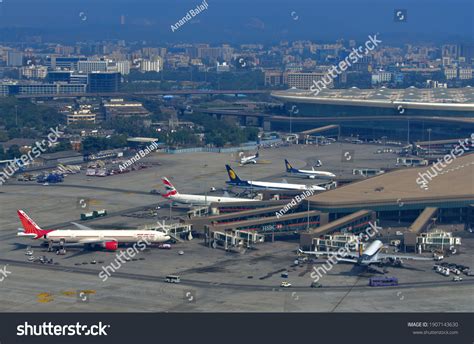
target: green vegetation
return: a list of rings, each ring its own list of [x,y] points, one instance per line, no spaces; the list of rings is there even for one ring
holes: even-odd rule
[[[98,152],[104,150],[125,147],[127,144],[127,139],[126,135],[116,135],[109,138],[95,137],[89,137],[85,139],[82,143],[83,150],[84,154],[89,154]]]
[[[42,134],[48,132],[51,127],[55,127],[59,124],[64,122],[63,116],[53,109],[45,106],[35,104],[27,100],[20,100],[13,97],[2,97],[0,100],[0,126],[4,126],[5,130],[0,133],[0,140],[5,141],[14,138],[36,138]]]
[[[15,145],[11,146],[5,153],[3,148],[0,144],[0,160],[7,160],[12,159],[16,157],[20,157],[22,153],[20,151],[18,146]]]
[[[238,127],[235,123],[229,120],[218,120],[208,115],[194,113],[196,114],[188,115],[184,118],[203,127],[205,136],[205,143],[214,145],[217,147],[222,147],[228,144],[233,145],[238,145],[245,142],[258,140],[258,129],[252,127],[242,128]]]

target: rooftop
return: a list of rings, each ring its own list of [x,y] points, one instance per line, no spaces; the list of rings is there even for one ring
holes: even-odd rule
[[[322,89],[317,95],[313,92],[309,90],[291,89],[283,91],[275,91],[271,93],[273,97],[286,101],[323,104],[331,104],[361,106],[374,106],[391,107],[399,105],[404,105],[408,108],[426,107],[428,104],[433,108],[444,108],[474,111],[474,88],[471,87],[447,89],[443,88],[421,89],[413,87],[405,89],[389,89],[384,87],[376,89],[361,89],[354,87],[349,89]]]
[[[403,169],[387,173],[364,180],[343,186],[337,189],[325,192],[309,197],[313,209],[337,208],[346,209],[366,209],[375,207],[388,206],[397,208],[414,206],[424,208],[426,204],[438,204],[442,202],[455,202],[464,201],[470,203],[474,202],[474,154],[470,154],[455,159],[443,169],[440,165],[440,170],[432,180],[428,182],[428,189],[422,189],[416,181],[420,177],[418,173],[425,173],[429,171],[432,176],[436,170],[433,166]]]

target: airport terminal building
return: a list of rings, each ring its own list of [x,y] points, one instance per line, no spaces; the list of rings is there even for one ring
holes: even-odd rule
[[[410,232],[406,239],[407,244],[432,223],[465,223],[472,227],[474,196],[474,155],[466,152],[464,156],[458,157],[440,171],[433,170],[433,166],[401,169],[349,184],[311,196],[283,215],[277,214],[292,199],[258,202],[258,208],[251,203],[219,204],[210,205],[218,210],[233,207],[238,211],[221,213],[213,216],[193,218],[189,220],[195,231],[211,236],[215,233],[247,232],[256,233],[265,236],[265,240],[272,240],[278,237],[299,236],[302,247],[310,248],[316,238],[335,232],[360,233],[377,220],[410,223]],[[424,179],[427,187],[421,186]]]
[[[340,124],[343,135],[357,134],[364,138],[382,137],[397,138],[401,140],[428,140],[428,128],[431,138],[444,139],[455,137],[467,137],[474,131],[474,88],[469,87],[453,89],[440,88],[426,89],[419,89],[412,87],[405,89],[389,89],[384,87],[377,89],[359,89],[354,87],[349,89],[323,89],[317,94],[308,90],[292,89],[272,92],[273,97],[283,102],[290,115],[272,119],[272,129],[286,129],[290,120],[294,131],[301,131],[311,127],[332,124]]]

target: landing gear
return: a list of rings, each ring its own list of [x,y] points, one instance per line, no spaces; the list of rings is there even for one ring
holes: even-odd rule
[[[66,254],[66,249],[64,248],[65,242],[62,238],[59,243],[60,247],[56,252],[57,255],[62,255]]]
[[[53,252],[53,243],[52,241],[48,241],[48,245],[47,252]]]

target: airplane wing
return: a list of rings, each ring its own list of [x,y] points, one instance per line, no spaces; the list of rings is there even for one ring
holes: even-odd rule
[[[337,260],[340,261],[345,262],[354,263],[354,264],[358,262],[357,259],[350,259],[341,257],[337,257]]]
[[[80,240],[76,243],[83,244],[91,244],[104,243],[114,241],[118,241],[114,238],[110,238],[92,239],[86,239],[88,238]]]
[[[326,256],[330,254],[331,253],[335,254],[338,256],[338,260],[342,261],[357,262],[358,255],[356,253],[348,252],[343,253],[345,254],[340,254],[336,251],[306,251],[298,250],[298,253],[319,256]],[[350,258],[345,258],[348,257]]]
[[[91,228],[81,224],[74,222],[70,222],[74,225],[79,229],[82,230],[95,230]]]
[[[397,259],[402,260],[417,260],[428,261],[433,260],[433,258],[405,255],[388,254],[382,253],[378,253],[377,256],[382,259],[385,258]]]

